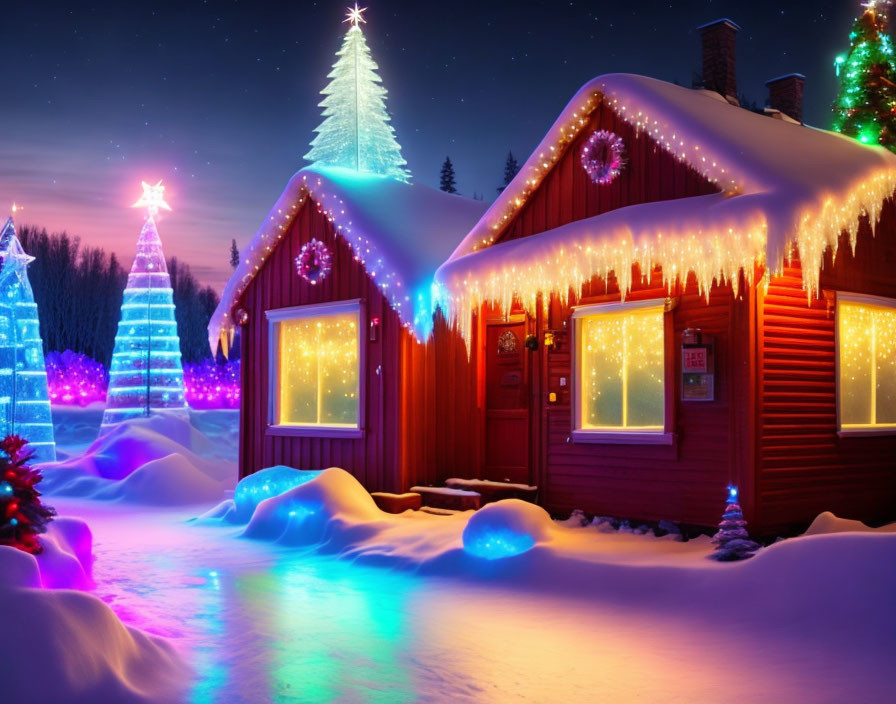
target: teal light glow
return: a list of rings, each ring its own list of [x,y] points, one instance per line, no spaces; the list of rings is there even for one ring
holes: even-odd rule
[[[0,233],[0,420],[3,434],[17,434],[28,440],[35,462],[47,462],[56,460],[55,446],[42,341],[39,326],[38,312],[26,268],[35,259],[24,252],[16,234],[11,216]]]
[[[284,466],[276,466],[261,470],[240,480],[235,490],[234,499],[236,510],[235,518],[237,522],[244,523],[248,521],[261,501],[281,494],[295,487],[306,483],[319,475],[320,470],[299,470]]]
[[[171,286],[161,243],[152,213],[153,207],[149,205],[151,215],[146,220],[137,242],[137,250],[125,291],[110,371],[110,380],[103,426],[148,414],[152,409],[186,409],[180,347]]]

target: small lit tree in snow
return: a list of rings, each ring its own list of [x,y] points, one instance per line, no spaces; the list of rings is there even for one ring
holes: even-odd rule
[[[759,548],[758,544],[750,539],[746,528],[747,522],[744,518],[742,510],[738,503],[738,491],[736,487],[729,485],[727,504],[717,532],[711,540],[716,544],[716,550],[713,555],[714,559],[721,561],[734,561],[748,558]]]
[[[314,165],[342,167],[391,177],[406,182],[410,177],[385,106],[386,91],[377,72],[378,66],[372,58],[360,25],[366,22],[362,14],[365,9],[356,6],[349,8],[346,20],[350,25],[337,56],[337,60],[328,76],[331,80],[322,93],[325,97],[321,103],[324,120],[316,129],[317,133],[305,158]]]

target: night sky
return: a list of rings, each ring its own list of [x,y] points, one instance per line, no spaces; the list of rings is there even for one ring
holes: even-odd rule
[[[345,30],[345,0],[279,3],[220,0],[141,3],[131,2],[58,3],[41,1],[6,3],[0,25],[0,201],[4,210],[14,199],[25,204],[17,222],[78,234],[85,243],[115,250],[129,266],[142,217],[127,207],[139,197],[141,179],[164,179],[172,210],[159,225],[167,254],[182,257],[205,282],[221,287],[229,274],[228,253],[231,237],[244,247],[302,160],[320,118],[317,102]],[[689,85],[700,61],[698,25],[727,15],[743,27],[738,39],[738,90],[761,105],[766,97],[765,80],[795,70],[808,76],[804,119],[815,126],[829,127],[829,107],[837,89],[832,59],[848,48],[848,36],[859,0],[603,2],[407,2],[368,0],[364,31],[389,94],[387,105],[415,181],[435,186],[446,153],[454,161],[460,192],[494,199],[508,148],[523,162],[579,87],[590,78],[606,72],[629,71]]]

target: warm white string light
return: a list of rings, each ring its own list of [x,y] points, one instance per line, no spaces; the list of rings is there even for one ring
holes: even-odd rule
[[[441,305],[469,345],[473,314],[485,302],[509,311],[515,300],[532,315],[540,294],[546,307],[551,294],[566,304],[570,293],[579,298],[585,285],[596,275],[605,281],[614,273],[623,300],[632,287],[632,267],[637,264],[645,278],[660,266],[667,289],[693,272],[701,292],[708,296],[713,285],[729,283],[737,296],[741,273],[749,286],[755,271],[770,264],[777,274],[794,246],[800,255],[804,287],[810,300],[819,293],[820,272],[828,248],[836,254],[841,233],[846,231],[854,251],[861,218],[866,216],[874,229],[884,201],[896,191],[896,162],[890,154],[873,153],[875,168],[865,168],[862,176],[836,190],[806,197],[804,182],[794,189],[800,196],[779,193],[765,181],[760,167],[740,168],[738,156],[723,158],[719,143],[702,143],[675,126],[656,108],[648,109],[644,96],[664,83],[653,81],[645,92],[641,77],[613,76],[591,82],[579,93],[514,180],[437,274]],[[637,213],[620,215],[615,211],[531,237],[505,242],[488,251],[558,161],[601,103],[611,106],[614,113],[720,188],[720,195],[636,206],[639,212],[656,215],[649,223]],[[740,110],[725,104],[723,110]],[[866,149],[856,144],[850,149]]]

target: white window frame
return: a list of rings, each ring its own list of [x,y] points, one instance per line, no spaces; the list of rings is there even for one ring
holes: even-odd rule
[[[660,298],[626,302],[588,304],[574,307],[572,315],[572,387],[571,394],[573,426],[571,436],[573,442],[580,443],[611,444],[638,444],[671,445],[674,440],[674,435],[670,430],[671,414],[669,405],[670,383],[666,318],[668,311],[667,300]],[[579,326],[580,319],[596,315],[656,307],[663,307],[663,378],[664,382],[663,423],[663,430],[587,429],[582,427],[581,388],[582,378],[580,373]]]
[[[352,299],[269,310],[265,311],[268,327],[268,413],[267,434],[274,435],[332,438],[359,438],[364,436],[365,409],[366,365],[366,349],[364,333],[366,316],[363,299]],[[358,379],[359,383],[358,406],[358,423],[354,426],[303,425],[293,424],[279,424],[280,413],[279,404],[280,399],[279,386],[280,364],[280,324],[287,321],[331,315],[335,315],[354,312],[358,318],[357,332],[358,336]]]
[[[837,291],[835,295],[835,304],[834,308],[835,320],[835,393],[837,428],[837,434],[841,437],[854,437],[888,435],[896,435],[896,424],[860,427],[843,427],[841,416],[840,359],[840,322],[839,305],[841,301],[893,309],[896,313],[896,299],[866,294]]]

